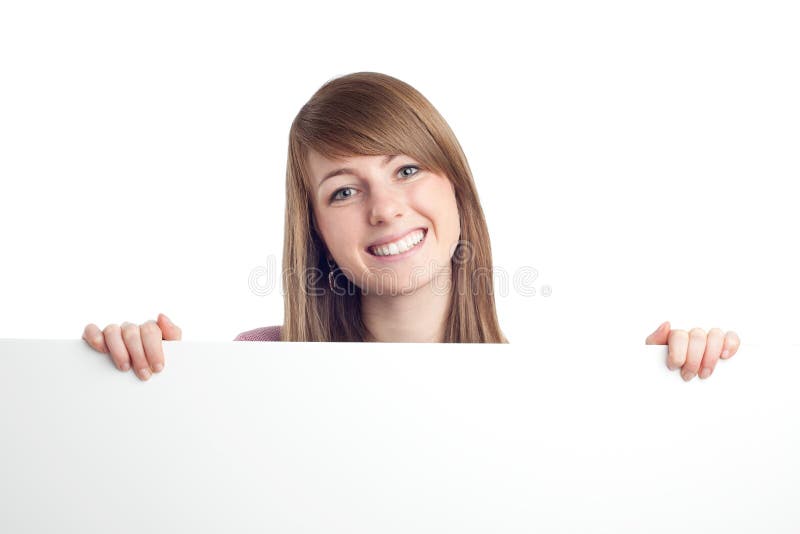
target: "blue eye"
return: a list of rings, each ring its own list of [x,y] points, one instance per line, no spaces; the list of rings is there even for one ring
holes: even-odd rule
[[[405,170],[410,169],[416,169],[416,172],[415,172],[411,174],[400,174],[405,177],[410,177],[418,173],[419,171],[420,170],[418,166],[413,165],[409,165],[401,168],[399,172],[401,173]]]
[[[407,165],[402,167],[398,171],[398,176],[401,176],[403,179],[410,178],[419,173],[420,169],[417,165]],[[349,191],[355,191],[354,187],[346,187],[336,190],[331,197],[331,202],[346,200],[352,197],[356,193],[352,192],[350,194],[344,195],[339,194]],[[407,174],[403,172],[410,169],[414,169],[415,173]]]
[[[331,200],[346,200],[346,199],[351,197],[352,195],[353,194],[347,195],[344,197],[340,197],[339,194],[341,192],[350,191],[354,189],[350,187],[346,187],[348,188],[343,188],[336,191],[331,198]]]

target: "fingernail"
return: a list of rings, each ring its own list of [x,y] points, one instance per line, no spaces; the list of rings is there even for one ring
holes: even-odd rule
[[[149,370],[150,369],[144,368],[140,370],[140,375],[142,379],[147,380],[151,375],[151,374]]]
[[[685,371],[687,372],[683,372],[682,375],[683,379],[688,382],[689,381],[695,376],[695,373],[690,371]]]
[[[728,350],[724,350],[721,355],[721,359],[722,357],[723,359],[728,357],[730,353]]]
[[[709,368],[704,368],[700,371],[699,375],[701,379],[705,379],[709,377],[712,373],[712,370]]]
[[[130,368],[130,367],[129,363],[126,362],[122,364],[122,371],[123,371],[127,372]]]
[[[164,367],[162,363],[159,362],[154,365],[154,372],[156,372],[157,373],[162,371],[163,367]]]

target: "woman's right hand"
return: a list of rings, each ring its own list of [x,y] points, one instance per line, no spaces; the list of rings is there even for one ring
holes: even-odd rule
[[[91,323],[86,326],[82,337],[92,348],[100,352],[110,354],[115,366],[122,371],[128,371],[132,366],[141,380],[148,380],[152,372],[160,372],[164,367],[164,357],[162,345],[162,340],[181,340],[181,329],[163,314],[159,314],[157,321],[148,321],[140,325],[125,322],[121,325],[111,324],[101,331],[95,324]]]

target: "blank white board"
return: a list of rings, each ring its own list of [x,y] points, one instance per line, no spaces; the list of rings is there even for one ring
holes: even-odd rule
[[[797,386],[800,346],[743,345],[731,360],[720,362],[710,379],[686,382],[665,367],[666,346],[582,346],[571,343],[534,345],[204,342],[165,342],[166,369],[146,382],[114,368],[107,355],[96,353],[80,340],[0,340],[0,507],[0,532],[123,533],[225,532],[324,533],[492,532],[671,533],[800,532],[800,390]]]

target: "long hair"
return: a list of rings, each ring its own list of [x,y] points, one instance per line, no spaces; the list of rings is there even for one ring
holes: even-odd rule
[[[326,248],[314,220],[311,187],[312,182],[307,163],[308,150],[312,149],[325,157],[333,159],[362,155],[405,154],[449,178],[454,188],[460,218],[461,236],[452,258],[452,290],[444,337],[445,342],[471,342],[508,343],[498,324],[493,289],[490,241],[485,219],[467,160],[459,143],[445,120],[425,97],[408,84],[385,74],[370,72],[359,72],[332,79],[323,85],[300,110],[290,127],[286,179],[285,234],[283,256],[284,321],[281,337],[283,341],[364,341],[367,332],[362,320],[360,295],[348,281],[343,284],[337,280],[338,285],[346,285],[347,291],[331,291],[328,280],[330,269],[326,260]]]

